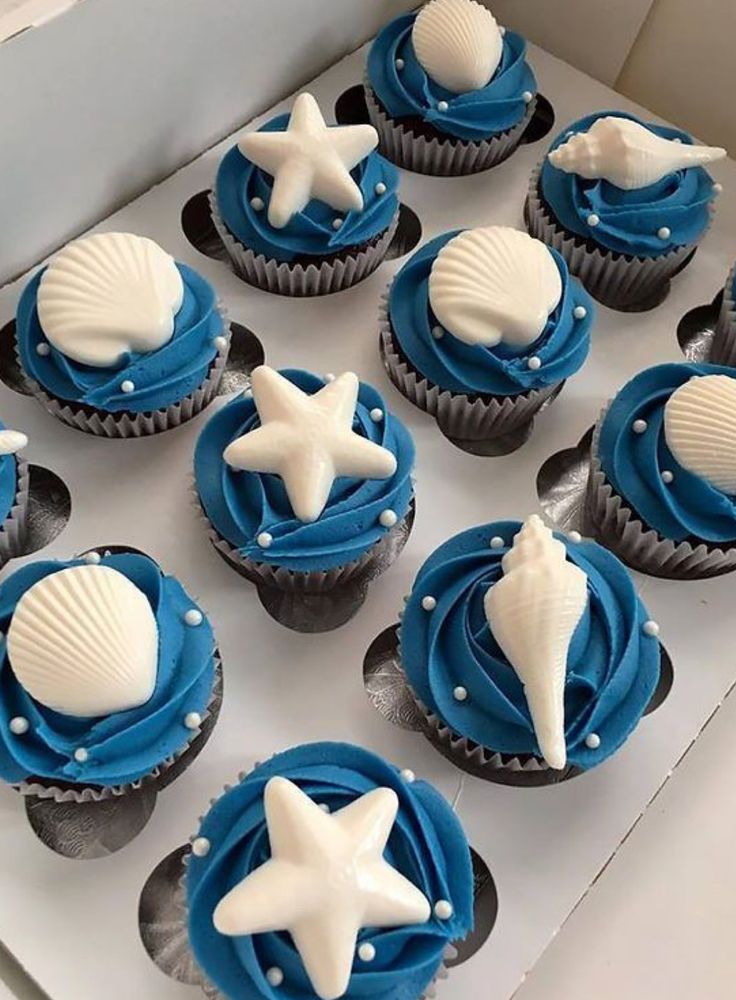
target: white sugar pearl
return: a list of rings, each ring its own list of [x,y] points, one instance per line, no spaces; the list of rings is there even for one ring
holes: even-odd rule
[[[573,313],[574,318],[578,320],[584,319],[587,315],[587,310],[583,305],[579,305],[574,308]]]
[[[84,763],[88,761],[89,756],[88,752],[85,748],[81,747],[74,750],[74,759],[79,763]]]
[[[335,380],[335,376],[334,373],[329,372],[324,375],[324,378],[325,382],[331,383]]]
[[[377,407],[370,410],[370,417],[373,422],[377,423],[383,420],[384,414],[383,410]]]
[[[453,696],[455,700],[461,702],[467,700],[468,694],[467,689],[462,686],[456,686],[453,691]]]
[[[27,718],[20,716],[16,716],[9,721],[9,728],[11,733],[18,736],[23,735],[29,731],[29,722]]]
[[[328,803],[320,803],[319,806],[320,810],[327,814],[329,814],[331,811],[330,807]]]
[[[441,339],[444,335],[444,331],[442,327],[437,325],[432,328],[432,334],[433,338],[437,340]]]
[[[256,539],[258,545],[262,548],[266,548],[270,547],[273,541],[273,536],[268,532],[264,531],[259,533]]]
[[[542,364],[541,359],[536,356],[532,356],[527,360],[527,365],[530,370],[536,371],[540,369]]]
[[[266,973],[266,978],[270,986],[275,987],[281,986],[284,980],[284,976],[282,970],[278,967],[275,966],[268,969]]]
[[[454,912],[452,904],[448,901],[443,899],[436,902],[434,908],[434,913],[437,918],[441,920],[447,920],[451,918]]]
[[[674,474],[669,470],[664,470],[661,475],[662,481],[666,484],[671,484],[674,479]]]
[[[196,857],[203,858],[208,854],[211,848],[211,843],[206,837],[197,837],[192,843],[191,851]]]
[[[253,196],[250,201],[250,204],[253,209],[258,212],[262,211],[265,206],[265,204],[262,198],[258,196]]]
[[[713,184],[712,189],[715,194],[719,194],[722,193],[723,189],[723,185],[721,183],[717,182]]]
[[[51,351],[50,345],[48,343],[42,342],[36,346],[36,353],[40,356],[45,357],[49,355]]]
[[[579,543],[583,540],[580,532],[573,530],[568,533],[568,538],[570,542],[575,543]]]
[[[214,337],[213,344],[218,351],[218,352],[223,353],[227,349],[228,343],[227,338],[223,336]]]
[[[363,942],[358,949],[358,955],[362,962],[371,962],[375,959],[376,953],[375,947],[370,942]]]
[[[132,380],[126,379],[121,383],[120,388],[122,392],[127,394],[132,393],[135,389],[135,385]]]
[[[433,611],[436,606],[436,600],[432,595],[428,595],[423,597],[421,603],[423,609],[427,611]]]
[[[533,97],[532,92],[528,91],[523,91],[522,97],[525,103],[528,104],[532,101]]]
[[[387,189],[386,184],[382,182],[378,182],[375,186],[375,193],[377,196],[381,196],[385,194]]]
[[[101,556],[99,552],[95,551],[90,551],[82,557],[84,562],[90,565],[98,565],[101,561]]]
[[[600,219],[598,215],[592,212],[587,218],[587,224],[592,227],[598,226],[600,222]]]
[[[197,609],[193,608],[187,611],[184,616],[184,621],[186,625],[194,627],[200,625],[203,620],[203,613]]]
[[[397,58],[395,62],[396,69],[400,71],[403,70],[403,69],[405,65],[405,61],[401,58]]]
[[[490,547],[493,549],[499,549],[504,547],[505,545],[504,539],[500,536],[493,536],[490,541]]]
[[[657,236],[662,240],[668,240],[671,235],[671,231],[669,227],[663,226],[658,231]]]
[[[438,111],[442,113],[447,112],[449,106],[448,101],[440,100],[437,105]]]
[[[387,509],[382,511],[379,517],[380,524],[385,527],[390,528],[396,524],[398,519],[396,513],[391,509]]]
[[[648,425],[646,421],[642,419],[637,419],[633,422],[632,427],[633,431],[637,434],[643,434],[647,429]]]
[[[334,230],[338,230],[342,227],[344,220],[340,217],[335,217],[332,222],[332,227]]]
[[[400,777],[406,782],[410,784],[416,780],[416,775],[412,770],[407,768],[400,771]]]
[[[599,748],[601,743],[600,736],[596,733],[589,733],[585,738],[585,743],[588,748],[594,750]]]
[[[202,722],[201,715],[197,712],[194,711],[187,714],[184,719],[184,724],[186,728],[193,731],[199,729]]]
[[[655,637],[659,635],[660,631],[660,626],[655,620],[648,620],[643,624],[642,629],[645,635],[651,637]]]

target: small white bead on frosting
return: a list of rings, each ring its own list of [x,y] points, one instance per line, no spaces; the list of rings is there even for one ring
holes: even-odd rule
[[[391,528],[398,522],[397,514],[392,509],[388,508],[381,512],[379,518],[380,524],[384,527]]]
[[[377,407],[370,410],[370,417],[373,422],[377,423],[383,420],[384,414],[383,409]]]
[[[409,784],[413,783],[416,779],[416,776],[413,770],[407,768],[400,771],[400,776],[403,780]]]
[[[568,537],[569,541],[576,544],[582,542],[582,537],[580,532],[573,530],[568,533]]]
[[[527,360],[527,365],[529,369],[535,371],[540,369],[542,365],[541,359],[537,356],[532,356]]]
[[[601,743],[600,736],[596,733],[589,733],[585,738],[585,745],[590,749],[594,750],[599,748]]]
[[[86,748],[81,747],[74,750],[74,759],[79,763],[83,763],[87,762],[89,758],[89,754]]]
[[[250,201],[250,204],[253,209],[258,212],[262,211],[265,206],[265,204],[262,198],[258,196],[253,196]]]
[[[655,621],[650,619],[643,624],[642,629],[645,635],[649,637],[655,637],[659,635],[660,631],[660,625]]]
[[[441,899],[435,903],[434,909],[434,913],[437,918],[444,921],[450,919],[454,912],[452,904],[447,900]]]
[[[598,226],[600,222],[600,219],[598,215],[594,213],[590,213],[587,218],[587,224],[592,227]]]
[[[203,616],[202,612],[195,608],[191,608],[185,613],[184,618],[185,624],[192,627],[195,627],[201,624],[203,620]]]
[[[358,955],[361,961],[366,962],[371,962],[375,959],[376,953],[375,947],[369,942],[360,943],[358,950]]]
[[[664,226],[659,229],[657,234],[659,239],[664,240],[662,241],[668,240],[671,236],[671,231],[669,227]]]
[[[642,434],[646,432],[648,425],[646,420],[640,419],[635,419],[632,425],[632,430],[637,434]]]
[[[273,539],[272,535],[268,531],[264,531],[259,533],[256,539],[258,545],[262,548],[267,548],[271,546]]]
[[[200,713],[193,711],[187,714],[184,719],[184,724],[187,729],[191,730],[195,730],[199,729],[202,723],[202,719]]]
[[[573,313],[574,318],[578,320],[584,319],[587,315],[587,310],[583,305],[579,305],[574,308]]]
[[[453,691],[453,696],[456,701],[462,702],[468,699],[468,694],[467,689],[463,686],[456,686]]]
[[[505,543],[504,539],[500,536],[493,536],[490,540],[490,547],[493,549],[499,549],[504,547]]]
[[[100,553],[96,551],[91,551],[84,554],[83,559],[84,562],[90,565],[98,565],[101,561],[102,558]]]
[[[525,103],[528,104],[532,101],[533,97],[532,92],[528,91],[523,91],[522,97]]]
[[[671,484],[674,480],[674,475],[672,471],[668,470],[664,470],[661,475],[662,481],[666,484]]]
[[[127,379],[122,381],[120,385],[120,389],[123,393],[127,394],[132,393],[135,389],[135,384],[131,379]]]
[[[194,839],[191,849],[194,855],[199,858],[205,857],[209,852],[211,848],[210,840],[201,836]]]
[[[712,190],[716,195],[722,193],[723,189],[723,185],[719,182],[715,182],[712,187]]]
[[[385,194],[387,189],[386,184],[382,182],[378,182],[375,186],[375,193],[377,196],[381,196]]]
[[[273,966],[268,969],[266,973],[266,979],[270,986],[277,988],[283,984],[284,979],[284,975],[281,969],[277,966]]]
[[[404,69],[405,63],[405,61],[401,58],[396,58],[395,63],[396,69],[400,71]]]
[[[228,345],[227,337],[222,336],[218,336],[214,338],[213,343],[218,352],[223,353],[226,349]]]
[[[332,222],[332,228],[335,230],[339,230],[342,226],[344,222],[344,219],[340,217],[335,217]]]
[[[9,721],[9,728],[11,733],[18,736],[23,735],[29,731],[29,723],[28,719],[22,716],[16,716]]]
[[[442,113],[446,113],[449,108],[448,102],[444,100],[440,100],[437,105],[437,109]]]
[[[437,340],[441,339],[444,335],[444,330],[440,325],[436,325],[432,327],[432,334],[433,338]]]
[[[40,356],[44,357],[49,355],[51,350],[50,345],[44,342],[40,342],[36,347],[36,353]]]
[[[431,595],[427,595],[422,598],[421,604],[423,609],[427,611],[433,611],[436,606],[436,599]]]

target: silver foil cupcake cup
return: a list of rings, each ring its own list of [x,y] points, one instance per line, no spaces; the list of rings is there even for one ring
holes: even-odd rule
[[[509,157],[517,147],[534,114],[536,97],[528,105],[523,119],[514,127],[491,138],[480,141],[467,141],[449,137],[443,140],[436,137],[428,138],[416,135],[398,121],[391,119],[380,106],[367,79],[364,85],[367,106],[371,123],[378,130],[381,153],[400,167],[416,172],[438,176],[462,176],[486,170],[497,165]]]
[[[706,579],[736,570],[736,545],[725,549],[711,543],[683,541],[679,542],[664,538],[655,530],[647,527],[609,483],[601,466],[598,452],[601,428],[610,403],[602,411],[594,430],[591,448],[590,470],[586,498],[585,518],[586,526],[598,541],[619,557],[631,568],[654,576],[678,580]]]
[[[734,287],[736,283],[736,264],[733,265],[724,288],[723,299],[713,340],[709,359],[711,363],[732,366],[736,366],[736,302],[734,298]]]
[[[521,429],[528,428],[535,415],[561,391],[563,383],[556,383],[542,389],[535,389],[515,396],[476,398],[440,388],[418,372],[401,356],[392,332],[388,310],[388,295],[384,295],[379,311],[380,351],[385,369],[390,379],[403,396],[420,409],[434,417],[443,433],[465,450],[483,454],[482,443],[507,439]]]
[[[413,496],[407,514],[357,560],[325,571],[298,572],[245,557],[220,534],[204,512],[195,485],[193,492],[193,500],[215,550],[230,567],[255,585],[262,605],[275,621],[295,631],[310,633],[327,631],[340,627],[353,617],[365,601],[369,584],[389,568],[401,553],[411,533],[415,516],[415,500]]]
[[[348,288],[367,278],[383,261],[396,231],[399,216],[398,211],[387,228],[375,242],[354,254],[347,254],[336,260],[304,266],[300,263],[292,264],[268,258],[247,248],[237,240],[227,228],[221,217],[214,194],[210,191],[209,200],[212,220],[236,273],[248,283],[264,290],[292,297],[305,297],[331,294]]]
[[[671,279],[688,264],[696,248],[695,244],[685,245],[655,258],[629,256],[601,248],[589,249],[581,238],[564,230],[552,216],[542,201],[539,191],[539,183],[542,165],[541,161],[532,173],[525,208],[525,221],[530,235],[553,247],[563,256],[571,273],[577,277],[594,298],[609,307],[621,311],[643,311],[658,305],[667,295]]]
[[[26,382],[31,392],[47,411],[62,422],[74,428],[97,436],[118,439],[136,438],[154,435],[179,426],[196,416],[211,403],[216,396],[226,367],[231,339],[229,323],[224,306],[217,305],[223,320],[223,336],[225,343],[211,364],[206,378],[197,389],[181,400],[163,409],[138,413],[126,411],[118,412],[105,412],[55,397],[46,391],[41,385],[26,374]],[[22,364],[16,343],[16,352],[22,370]]]
[[[16,456],[16,492],[12,506],[5,520],[0,527],[0,567],[4,566],[9,560],[23,554],[27,535],[29,505],[30,501],[30,473],[28,464],[21,456]]]

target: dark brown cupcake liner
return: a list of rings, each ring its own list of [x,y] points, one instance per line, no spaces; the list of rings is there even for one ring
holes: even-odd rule
[[[716,326],[709,359],[711,363],[732,366],[736,366],[736,302],[734,298],[734,289],[736,281],[736,263],[729,274],[724,290],[721,308]]]

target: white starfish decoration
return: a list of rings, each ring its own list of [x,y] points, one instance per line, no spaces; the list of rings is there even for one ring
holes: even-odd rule
[[[377,131],[368,124],[328,127],[314,97],[304,92],[295,100],[286,131],[275,132],[255,131],[247,134],[238,143],[239,148],[248,159],[273,176],[274,180],[268,211],[268,221],[274,228],[283,228],[297,212],[301,211],[312,198],[317,198],[338,211],[363,210],[363,195],[349,172],[378,145]]]
[[[330,816],[294,784],[283,777],[273,777],[265,787],[264,802],[272,858],[251,873],[218,903],[212,920],[221,934],[236,936],[288,930],[318,998],[335,1000],[346,993],[354,960],[358,933],[362,927],[395,927],[428,922],[431,906],[421,891],[382,858],[398,809],[398,797],[392,789],[377,788]]]
[[[389,450],[366,439],[352,430],[359,386],[355,373],[343,373],[313,395],[307,394],[269,366],[260,366],[252,372],[251,387],[261,426],[248,432],[228,445],[223,456],[228,465],[239,470],[275,474],[281,476],[295,516],[306,523],[317,520],[324,509],[335,478],[343,476],[371,479],[386,479],[396,471],[396,458]]]

